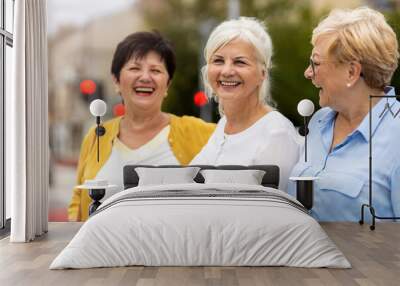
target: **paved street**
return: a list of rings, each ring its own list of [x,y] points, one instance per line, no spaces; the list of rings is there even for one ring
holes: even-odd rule
[[[50,187],[49,194],[49,221],[67,221],[67,207],[71,197],[73,187],[74,187],[76,179],[75,175],[76,171],[76,166],[63,165],[55,163],[53,167],[53,183]]]

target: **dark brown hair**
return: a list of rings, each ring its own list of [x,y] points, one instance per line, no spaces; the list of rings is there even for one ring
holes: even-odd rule
[[[124,40],[119,43],[113,56],[111,68],[111,72],[119,82],[120,72],[123,67],[132,57],[137,58],[142,58],[151,51],[157,53],[164,62],[169,76],[169,81],[172,80],[176,67],[176,61],[175,54],[172,43],[166,39],[162,37],[160,33],[156,31],[151,32],[138,32],[128,35]]]

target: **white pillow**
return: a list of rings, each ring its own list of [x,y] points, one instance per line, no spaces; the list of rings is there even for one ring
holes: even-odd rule
[[[195,178],[200,169],[199,167],[193,167],[171,168],[154,168],[138,167],[134,169],[137,173],[139,178],[138,186],[154,185],[175,184],[191,183],[195,183],[193,179]]]
[[[266,172],[262,170],[231,170],[211,169],[201,170],[200,172],[204,178],[206,183],[229,183],[244,184],[257,185],[261,185],[264,176]]]

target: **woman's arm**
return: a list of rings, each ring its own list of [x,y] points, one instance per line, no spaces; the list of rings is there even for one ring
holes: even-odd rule
[[[181,164],[185,165],[189,164],[192,159],[200,152],[203,147],[207,142],[212,133],[214,132],[216,125],[212,123],[208,123],[196,117],[188,116],[179,117],[171,114],[171,118],[170,123],[171,128],[169,136],[169,142],[173,152],[176,157]]]
[[[85,137],[82,143],[81,148],[77,171],[77,181],[76,179],[78,185],[83,184],[84,178],[84,172],[87,160],[87,157],[93,144],[95,136],[94,128],[91,128]],[[68,208],[68,217],[69,221],[80,221],[81,219],[80,208],[81,210],[81,198],[82,190],[75,188],[72,195],[71,201]]]
[[[279,131],[271,132],[268,137],[263,147],[259,149],[255,164],[271,164],[279,166],[280,172],[280,178],[279,189],[285,191],[287,186],[288,180],[292,169],[297,162],[299,158],[300,150],[300,144],[291,132],[281,130]]]
[[[392,173],[391,178],[391,196],[392,206],[394,214],[396,217],[400,217],[400,166],[397,166]]]

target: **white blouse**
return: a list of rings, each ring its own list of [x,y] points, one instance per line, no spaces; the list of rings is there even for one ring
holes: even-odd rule
[[[213,133],[205,147],[201,151],[192,161],[191,165],[197,164],[216,165],[258,165],[273,164],[279,166],[280,170],[280,181],[279,188],[285,191],[289,176],[294,164],[298,161],[301,143],[300,138],[291,122],[278,111],[271,111],[265,115],[244,131],[230,135],[224,133],[226,122],[226,117],[221,118],[214,133]]]
[[[131,149],[121,142],[117,137],[114,139],[113,146],[110,157],[102,167],[97,174],[96,179],[103,179],[107,180],[109,184],[113,184],[118,186],[117,188],[107,189],[106,194],[102,201],[114,194],[123,190],[123,167],[126,165],[136,165],[140,164],[153,165],[161,165],[165,164],[172,165],[180,165],[180,164],[173,153],[168,141],[168,136],[170,131],[170,127],[169,125],[164,128],[152,139],[144,145],[136,149]]]

